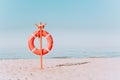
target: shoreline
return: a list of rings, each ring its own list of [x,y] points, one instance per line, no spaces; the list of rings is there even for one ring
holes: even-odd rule
[[[96,57],[92,56],[94,57],[68,57],[64,56],[66,57],[43,57],[43,59],[82,59],[95,58],[120,58],[120,56],[107,56],[109,57],[104,56],[100,56]],[[0,58],[0,60],[11,60],[24,59],[39,59],[39,57],[37,58]]]

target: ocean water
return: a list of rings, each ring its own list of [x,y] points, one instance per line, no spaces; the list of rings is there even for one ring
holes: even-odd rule
[[[100,51],[90,50],[86,50],[82,51],[84,50],[81,50],[77,49],[79,50],[75,49],[71,49],[67,50],[54,50],[43,56],[45,58],[89,58],[104,57],[120,57],[120,52],[116,51]],[[39,58],[39,56],[34,54],[27,49],[19,49],[13,50],[9,49],[11,50],[7,49],[4,49],[0,50],[0,59],[26,59],[35,58]]]

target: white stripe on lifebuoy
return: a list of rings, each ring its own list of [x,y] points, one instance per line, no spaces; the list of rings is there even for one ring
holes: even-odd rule
[[[50,50],[48,48],[44,48],[49,52]]]
[[[47,38],[51,35],[49,33],[47,36],[44,37]]]
[[[33,34],[31,35],[35,38],[37,37]]]
[[[36,49],[37,48],[34,48],[30,51],[34,52]]]

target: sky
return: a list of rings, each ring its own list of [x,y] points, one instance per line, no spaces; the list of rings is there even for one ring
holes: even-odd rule
[[[9,50],[9,52],[16,51],[29,51],[28,46],[28,39],[32,32],[36,31],[37,29],[34,24],[39,24],[40,21],[44,22],[42,23],[47,23],[45,30],[49,32],[53,37],[54,41],[54,46],[52,51],[53,51],[58,54],[61,49],[63,53],[64,51],[65,50],[73,49],[78,50],[89,50],[110,51],[120,51],[120,1],[118,0],[0,0],[0,50]]]

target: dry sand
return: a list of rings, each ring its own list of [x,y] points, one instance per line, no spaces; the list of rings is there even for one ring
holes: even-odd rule
[[[39,59],[23,59],[5,60],[0,60],[0,80],[120,80],[120,58],[88,58],[84,59],[44,59],[44,70],[40,70],[39,65]]]

